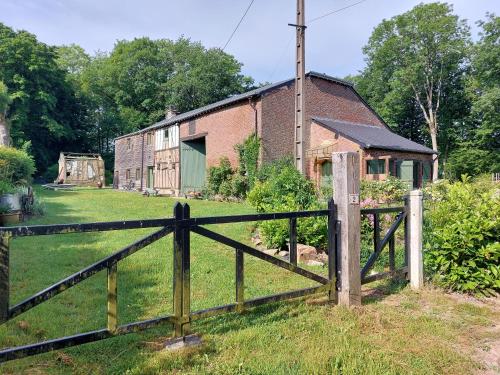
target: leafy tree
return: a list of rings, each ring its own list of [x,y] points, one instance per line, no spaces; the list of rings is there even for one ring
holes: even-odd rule
[[[460,20],[453,14],[451,5],[441,3],[419,4],[408,12],[384,21],[376,27],[364,49],[367,65],[358,84],[360,90],[370,102],[390,124],[398,124],[403,134],[417,140],[425,139],[429,134],[433,150],[439,151],[443,145],[448,144],[456,139],[454,127],[461,125],[457,120],[464,117],[467,111],[467,102],[463,93],[464,81],[467,65],[467,54],[470,43],[469,29],[464,20]],[[434,164],[433,179],[438,177],[438,164],[437,159]],[[422,128],[423,124],[428,129],[425,134]]]
[[[38,41],[35,36],[25,31],[15,31],[0,23],[0,78],[9,88],[12,101],[9,110],[9,120],[14,147],[19,147],[30,140],[38,171],[43,172],[45,168],[56,160],[59,152],[64,149],[72,149],[82,142],[83,126],[81,119],[82,108],[75,95],[73,88],[67,82],[65,78],[65,72],[56,65],[56,49]]]
[[[0,80],[0,146],[10,146],[10,139],[9,128],[7,122],[7,111],[9,106],[12,101],[11,97],[9,96],[7,86]]]
[[[105,107],[119,114],[120,119],[115,119],[123,131],[115,135],[144,127],[163,118],[166,106],[173,106],[183,112],[226,98],[231,95],[248,90],[253,82],[250,78],[241,75],[241,65],[231,56],[218,49],[206,49],[200,44],[185,38],[173,41],[167,39],[153,40],[146,38],[139,38],[131,41],[118,41],[110,55],[102,54],[93,59],[90,65],[82,74],[85,88],[93,96],[100,97],[99,101],[108,103]]]

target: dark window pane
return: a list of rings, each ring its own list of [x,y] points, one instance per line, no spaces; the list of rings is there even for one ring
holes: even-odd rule
[[[367,160],[367,173],[370,174],[384,174],[385,172],[385,159],[375,159],[373,160]]]

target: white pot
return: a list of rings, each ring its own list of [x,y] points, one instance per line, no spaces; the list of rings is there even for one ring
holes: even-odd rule
[[[21,209],[21,198],[20,194],[16,193],[8,193],[10,194],[5,194],[0,196],[0,205],[9,205],[11,210],[16,211],[22,210]]]

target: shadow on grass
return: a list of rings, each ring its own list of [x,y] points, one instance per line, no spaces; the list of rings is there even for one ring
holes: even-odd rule
[[[381,301],[389,296],[397,293],[404,289],[408,284],[406,280],[402,278],[396,278],[392,279],[388,279],[377,282],[372,283],[367,285],[362,292],[362,298],[363,304],[372,304]]]

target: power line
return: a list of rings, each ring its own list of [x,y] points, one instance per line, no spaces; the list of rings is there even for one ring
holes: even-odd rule
[[[243,20],[250,9],[255,0],[251,0],[249,4],[241,18],[233,31],[222,49],[223,52],[232,39],[234,35],[238,29]]]
[[[342,11],[355,6],[364,2],[368,0],[362,0],[357,2],[346,6],[342,8],[337,9],[320,16],[319,16],[307,21],[306,23],[309,24],[318,20],[324,18],[328,16]]]
[[[337,13],[355,6],[364,2],[368,0],[360,0],[360,1],[332,11],[322,15],[314,18],[310,20],[306,21],[306,25],[331,15]],[[277,60],[275,65],[267,81],[271,81],[276,72],[290,45],[293,39],[292,37],[288,42]]]

